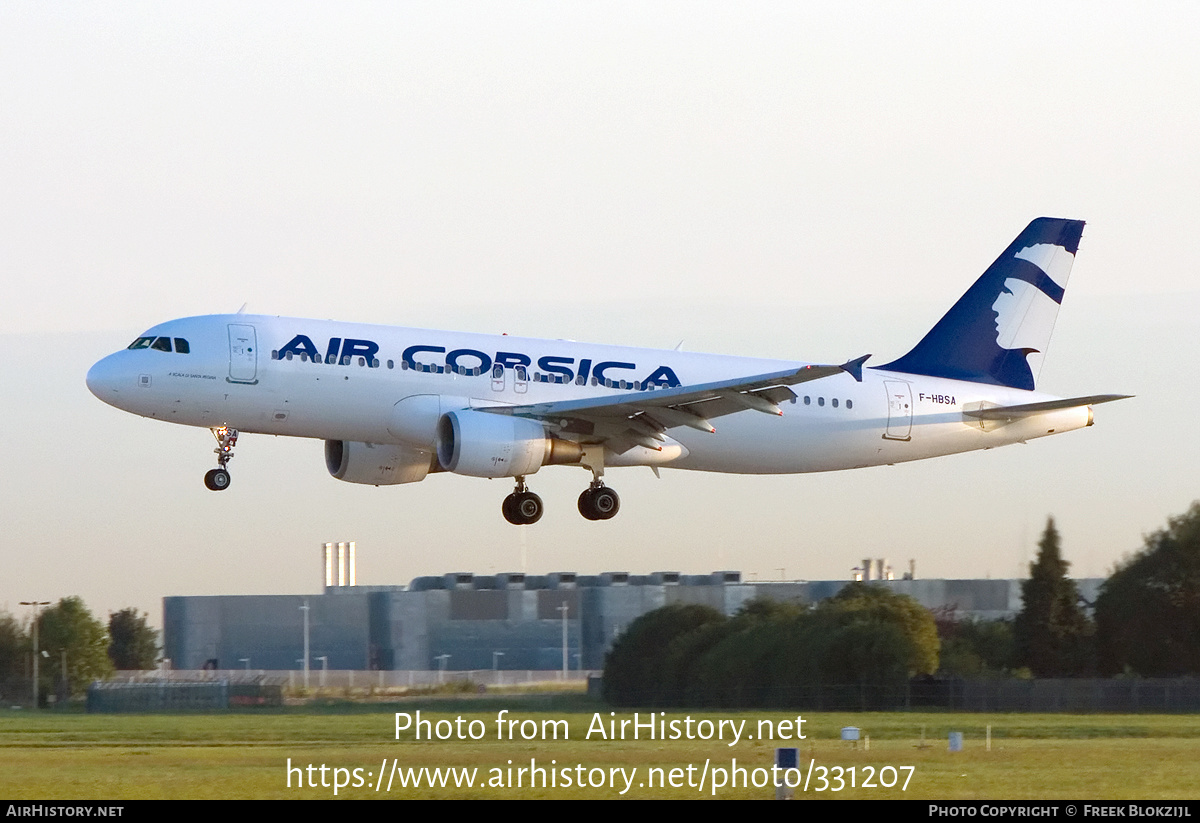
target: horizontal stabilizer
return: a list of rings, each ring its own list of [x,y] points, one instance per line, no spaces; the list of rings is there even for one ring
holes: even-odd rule
[[[864,364],[872,355],[868,354],[842,364],[839,368],[852,376],[856,382],[862,383],[862,369]]]
[[[1052,411],[1094,405],[1133,397],[1126,395],[1095,395],[1034,403],[993,407],[963,411],[964,416],[982,420],[1001,420],[1008,421]]]

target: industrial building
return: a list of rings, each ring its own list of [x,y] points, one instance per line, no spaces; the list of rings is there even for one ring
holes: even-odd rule
[[[812,603],[834,595],[850,581],[745,582],[738,571],[720,571],[704,575],[657,572],[640,576],[619,571],[587,576],[563,571],[544,575],[451,573],[413,579],[408,586],[355,586],[354,543],[323,545],[325,588],[321,594],[190,596],[164,597],[164,653],[174,669],[235,668],[294,670],[302,667],[306,640],[310,666],[335,670],[559,670],[565,665],[572,670],[598,670],[612,641],[639,615],[668,604],[704,604],[730,616],[755,597]],[[867,560],[854,576],[911,596],[927,607],[988,619],[1011,617],[1021,608],[1020,580],[892,579],[885,561]],[[1084,600],[1093,602],[1102,578],[1076,580]]]

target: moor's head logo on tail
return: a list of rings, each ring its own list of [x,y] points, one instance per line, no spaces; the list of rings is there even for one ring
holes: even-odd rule
[[[1032,390],[1048,345],[1084,225],[1082,221],[1038,218],[1026,228],[910,353],[880,368],[893,371],[978,382]]]

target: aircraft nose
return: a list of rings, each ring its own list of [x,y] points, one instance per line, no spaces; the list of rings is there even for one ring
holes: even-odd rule
[[[113,354],[101,359],[89,369],[86,378],[86,384],[89,390],[99,399],[112,405],[117,405],[117,400],[123,388],[124,371],[117,362],[117,355]]]

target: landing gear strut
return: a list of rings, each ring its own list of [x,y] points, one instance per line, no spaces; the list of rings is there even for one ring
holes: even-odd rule
[[[579,513],[588,520],[608,520],[617,514],[620,504],[619,497],[615,491],[604,485],[602,480],[597,479],[592,482],[588,489],[581,493],[578,500]]]
[[[526,525],[535,523],[541,518],[544,512],[544,508],[541,498],[536,494],[528,490],[523,476],[517,476],[515,491],[505,498],[502,504],[502,512],[507,521],[515,525]]]
[[[222,491],[229,487],[231,479],[226,467],[233,456],[233,450],[236,444],[238,436],[238,431],[227,426],[223,426],[210,429],[219,444],[214,452],[217,456],[218,468],[210,470],[205,474],[204,481],[207,488],[214,491]]]
[[[617,514],[620,504],[619,497],[616,492],[604,484],[604,446],[586,446],[582,466],[591,471],[593,478],[588,488],[581,493],[578,500],[578,508],[581,515],[585,518],[593,521],[610,519]]]

